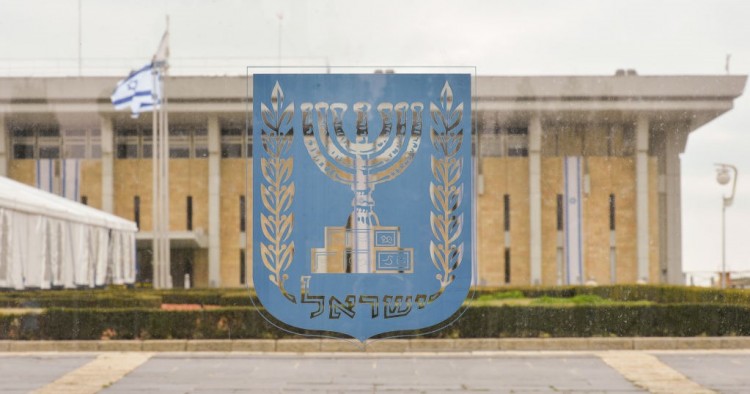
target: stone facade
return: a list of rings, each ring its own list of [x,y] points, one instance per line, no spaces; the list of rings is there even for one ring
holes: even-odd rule
[[[563,194],[563,161],[566,156],[582,157],[584,186],[582,210],[584,281],[600,283],[634,283],[638,281],[679,283],[682,278],[680,249],[679,160],[689,133],[732,107],[732,100],[742,93],[746,77],[479,77],[475,112],[479,142],[479,192],[477,198],[477,220],[478,286],[493,286],[566,283],[559,276],[561,233],[558,229],[558,195]],[[175,78],[171,81],[170,120],[177,127],[194,130],[189,148],[204,153],[170,159],[170,226],[173,252],[173,274],[190,271],[193,287],[239,287],[252,280],[252,161],[223,153],[227,124],[244,125],[245,79],[228,77],[220,78]],[[102,154],[80,158],[80,194],[91,207],[107,209],[124,218],[136,220],[136,196],[139,202],[138,221],[142,234],[139,244],[141,262],[149,261],[149,236],[152,226],[152,159],[145,154],[122,158],[117,148],[122,129],[150,126],[150,113],[135,122],[112,110],[106,95],[117,80],[110,78],[88,78],[73,80],[0,78],[0,165],[4,175],[35,186],[37,156],[25,157],[14,147],[33,138],[13,130],[37,127],[39,123],[60,127],[60,146],[65,147],[66,130],[78,127],[100,128]],[[530,142],[534,118],[541,129],[541,140],[535,149]],[[215,249],[201,239],[211,236],[212,225],[219,230]],[[615,231],[610,230],[611,196],[615,196]],[[534,254],[542,257],[538,280],[534,280]],[[212,212],[211,185],[218,185],[218,198]],[[647,203],[647,214],[638,214],[639,197]],[[541,209],[538,223],[531,213],[538,202]],[[241,229],[241,198],[245,208],[244,233]],[[188,224],[188,198],[192,199],[191,228]],[[506,233],[505,203],[509,204],[509,229]],[[639,167],[638,155],[645,153],[646,165]],[[534,160],[540,160],[540,173],[534,173]],[[639,216],[648,218],[645,226],[638,226]],[[646,248],[645,260],[639,258],[639,248]],[[537,202],[531,190],[541,191]],[[637,131],[643,140],[636,146]],[[212,162],[219,165],[212,176]],[[507,271],[506,255],[511,259]]]

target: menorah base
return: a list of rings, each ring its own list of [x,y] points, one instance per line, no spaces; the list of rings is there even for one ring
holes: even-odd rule
[[[386,274],[413,273],[413,248],[400,248],[400,228],[395,226],[373,226],[363,232],[367,234],[357,234],[362,231],[344,227],[325,227],[325,248],[311,248],[311,273],[315,274],[328,273],[357,273],[356,265],[363,259],[367,260],[368,273],[377,274]],[[363,248],[360,243],[359,248],[355,247],[356,240],[364,237],[368,240]]]

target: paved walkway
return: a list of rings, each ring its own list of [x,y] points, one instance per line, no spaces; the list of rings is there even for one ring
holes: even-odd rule
[[[750,350],[631,351],[492,351],[437,353],[306,353],[176,352],[153,353],[145,352],[78,352],[0,353],[0,391],[4,393],[46,392],[51,393],[272,393],[278,392],[389,393],[435,393],[458,392],[507,393],[543,393],[578,392],[633,393],[647,392],[660,393],[748,393],[750,379]]]

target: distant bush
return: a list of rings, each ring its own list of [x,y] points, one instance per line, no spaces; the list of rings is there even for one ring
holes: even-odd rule
[[[513,299],[520,299],[524,298],[524,294],[518,290],[514,290],[510,291],[504,291],[493,293],[489,293],[478,296],[476,300],[481,302],[486,301],[502,300]]]
[[[87,289],[0,291],[0,308],[159,308],[161,304],[189,304],[227,306],[250,306],[257,305],[258,301],[254,293],[246,289],[176,289],[164,290],[115,288],[113,289]]]
[[[750,290],[730,289],[725,290],[710,288],[664,285],[607,285],[605,286],[569,286],[543,287],[539,286],[490,288],[482,288],[477,290],[476,297],[501,292],[519,292],[526,298],[539,298],[543,297],[562,298],[572,298],[578,295],[595,295],[608,300],[625,302],[636,301],[647,301],[664,304],[673,303],[718,303],[744,305],[750,305]]]
[[[49,308],[53,307],[68,308],[125,308],[129,307],[144,308],[157,308],[162,304],[162,299],[159,295],[144,291],[121,289],[110,290],[88,289],[80,290],[42,290],[8,291],[0,292],[0,307],[7,308]]]
[[[569,298],[563,298],[544,296],[536,299],[535,298],[531,305],[558,305],[562,304],[567,305],[585,305],[609,303],[614,301],[604,299],[598,295],[590,294],[580,294]]]

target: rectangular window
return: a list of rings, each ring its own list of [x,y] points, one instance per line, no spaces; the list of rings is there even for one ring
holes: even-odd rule
[[[246,210],[247,212],[246,203],[246,198],[243,194],[242,196],[241,194],[239,203],[239,207],[240,215],[239,213],[240,222],[239,227],[240,225],[240,232],[245,232],[246,230]]]
[[[39,159],[55,159],[60,158],[60,146],[41,146],[40,144],[39,151]]]
[[[117,159],[124,159],[141,158],[150,159],[152,156],[152,131],[151,127],[143,127],[137,125],[129,125],[121,127],[115,126],[115,151]],[[99,130],[91,130],[90,144],[92,149],[90,154],[95,158],[101,156],[101,139]]]
[[[169,158],[190,158],[190,140],[191,130],[185,127],[176,127],[169,130]]]
[[[88,146],[90,150],[90,158],[96,159],[101,158],[101,131],[98,129],[90,129],[89,132]]]
[[[510,248],[506,247],[504,251],[504,263],[505,267],[504,274],[504,280],[505,284],[509,284],[511,281],[511,259]]]
[[[153,134],[152,130],[147,130],[142,133],[140,140],[141,146],[141,150],[142,158],[147,159],[153,159]]]
[[[45,126],[40,126],[36,129],[37,135],[37,141],[39,158],[44,159],[55,159],[60,158],[61,148],[61,140],[59,127],[56,125],[43,125]]]
[[[616,207],[615,196],[614,194],[610,194],[609,199],[609,218],[610,230],[613,231],[615,230],[615,211]]]
[[[134,196],[134,221],[135,221],[138,228],[140,228],[140,197],[138,196]]]
[[[86,130],[80,129],[68,129],[63,131],[63,156],[66,158],[75,158],[82,159],[87,157],[86,149],[87,145],[87,134]]]
[[[34,159],[34,144],[29,144],[13,143],[13,159]]]
[[[124,159],[139,158],[139,151],[140,133],[138,129],[134,128],[128,128],[126,129],[120,129],[116,131],[115,135],[116,155],[118,159]]]
[[[563,195],[561,194],[557,194],[556,218],[557,222],[557,231],[562,231],[563,229],[564,212],[563,211]]]
[[[503,197],[503,209],[504,215],[503,219],[504,239],[504,280],[506,284],[510,283],[511,277],[510,252],[510,228],[511,224],[510,213],[510,195],[506,193]]]
[[[36,139],[35,134],[31,126],[18,124],[10,124],[9,128],[14,159],[34,159],[36,155],[35,154]]]
[[[634,124],[628,124],[623,128],[622,141],[622,150],[620,156],[626,157],[631,156],[635,154],[636,144],[636,132]]]
[[[199,158],[208,158],[208,142],[207,129],[204,127],[200,127],[193,130],[193,142],[194,156],[192,157]]]
[[[228,125],[221,128],[221,158],[238,158],[242,157],[243,152],[243,141],[244,129],[236,125]]]
[[[193,228],[193,200],[192,196],[187,196],[186,207],[187,213],[186,211],[187,223],[187,230],[192,232]]]
[[[528,127],[511,127],[507,129],[507,155],[513,157],[528,157]]]
[[[246,253],[244,249],[240,251],[240,284],[244,285],[246,282],[247,271],[246,262]]]

